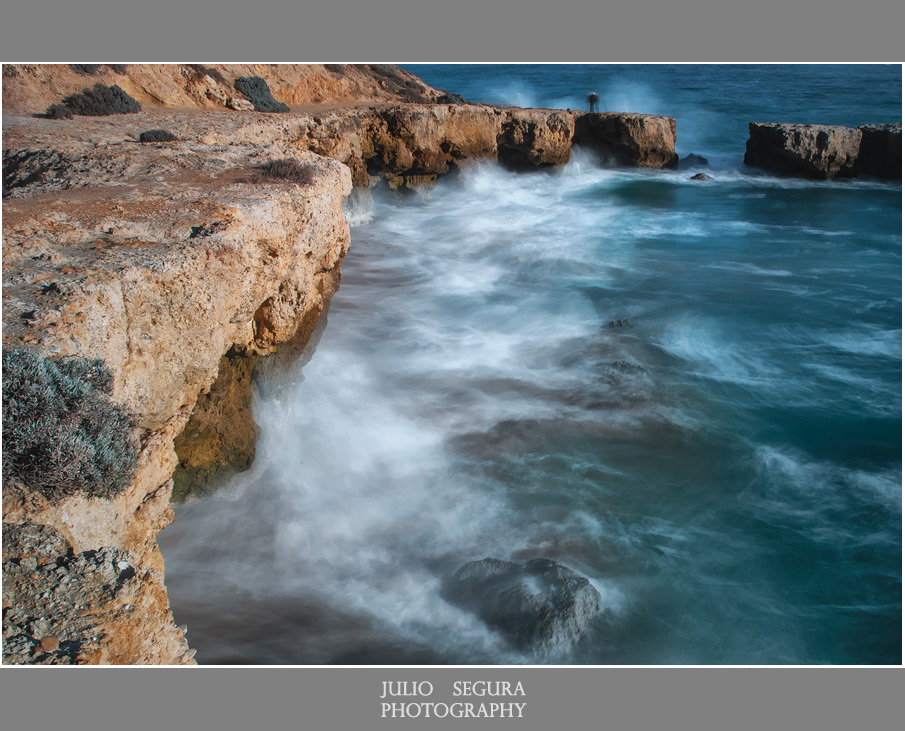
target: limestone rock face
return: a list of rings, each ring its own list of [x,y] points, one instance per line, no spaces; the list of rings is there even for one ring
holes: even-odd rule
[[[14,545],[4,555],[5,584],[16,589],[5,606],[22,608],[3,644],[21,662],[193,663],[182,633],[174,627],[163,582],[163,562],[155,538],[172,519],[170,500],[177,457],[173,442],[186,426],[198,398],[215,384],[224,353],[267,354],[315,320],[338,283],[339,264],[349,245],[349,230],[342,213],[342,201],[352,188],[349,169],[336,161],[287,147],[198,143],[198,130],[216,128],[216,121],[184,123],[180,142],[157,146],[137,143],[137,128],[179,128],[179,118],[159,117],[121,122],[75,120],[67,130],[48,128],[49,120],[15,120],[5,133],[4,165],[10,196],[3,201],[3,346],[35,348],[41,355],[104,358],[114,375],[113,398],[138,416],[142,446],[132,484],[109,500],[76,495],[53,504],[22,484],[9,485],[3,491],[3,520],[9,526],[36,526],[65,542],[65,575],[52,571],[31,586],[19,572]],[[311,170],[306,185],[262,177],[261,167],[273,158],[292,157]],[[67,626],[50,623],[48,641],[37,654],[29,617],[53,614]],[[109,576],[109,564],[129,563],[133,574]],[[79,595],[89,599],[83,607],[65,606]],[[242,419],[242,406],[234,406],[231,418]]]
[[[497,143],[499,162],[512,169],[524,170],[550,166],[561,166],[569,161],[575,129],[575,116],[567,112],[538,113],[541,110],[528,110],[515,109],[506,110]]]
[[[376,178],[382,178],[393,188],[413,188],[432,185],[439,176],[449,172],[463,160],[484,158],[498,161],[511,169],[526,170],[560,166],[568,162],[573,143],[597,150],[616,164],[657,168],[674,167],[678,160],[675,150],[675,120],[671,118],[628,114],[596,114],[540,109],[504,109],[470,104],[444,105],[409,104],[363,110],[349,110],[277,119],[236,120],[226,137],[224,125],[202,138],[208,143],[226,144],[230,139],[250,144],[256,141],[267,144],[283,140],[295,147],[310,150],[349,165],[355,186],[367,186]]]
[[[831,179],[839,177],[851,177],[855,175],[862,135],[860,129],[841,126],[775,123],[751,123],[744,161],[746,165],[767,169],[777,173],[819,179]]]
[[[365,135],[362,145],[362,155],[367,169],[385,176],[391,187],[414,187],[435,181],[437,176],[449,172],[452,164],[465,159],[495,156],[496,140],[500,127],[500,116],[494,108],[471,105],[407,105],[380,110],[362,119]],[[419,179],[415,186],[408,183],[413,176]]]
[[[567,649],[578,640],[590,622],[600,610],[600,595],[586,578],[552,560],[534,559],[521,564],[489,558],[463,565],[447,583],[446,593],[453,602],[474,612],[490,626],[498,630],[518,648],[541,653],[556,653]]]
[[[675,119],[663,116],[621,113],[589,113],[578,116],[575,125],[575,143],[596,151],[617,164],[661,169],[677,167],[678,157],[675,151],[676,133]]]
[[[902,123],[879,125],[863,125],[859,128],[862,134],[857,166],[859,174],[869,175],[884,179],[901,180],[902,166]]]
[[[161,570],[141,566],[133,553],[113,547],[76,551],[53,527],[28,522],[17,524],[5,523],[3,527],[3,630],[4,664],[191,664],[194,652],[187,647],[183,630],[158,619],[170,614]]]
[[[369,102],[431,102],[444,95],[400,67],[388,65],[254,64],[128,64],[123,69],[101,64],[92,76],[80,73],[65,64],[7,64],[3,81],[3,103],[5,114],[13,111],[27,114],[42,113],[52,104],[97,82],[109,85],[116,84],[141,103],[143,108],[217,109],[252,110],[254,106],[234,90],[233,82],[240,77],[258,76],[266,81],[276,99],[291,106],[331,103]]]

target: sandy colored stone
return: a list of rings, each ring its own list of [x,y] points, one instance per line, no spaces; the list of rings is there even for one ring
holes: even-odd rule
[[[3,112],[42,113],[51,105],[96,83],[119,86],[142,105],[143,109],[164,108],[195,108],[199,109],[248,108],[232,84],[238,77],[259,76],[267,81],[273,95],[277,100],[294,107],[312,104],[387,101],[430,101],[443,94],[399,67],[387,65],[257,64],[216,64],[196,68],[186,64],[128,64],[123,75],[103,64],[93,76],[79,73],[66,64],[6,64],[3,82]]]
[[[611,112],[607,113],[588,113],[578,115],[575,128],[575,143],[600,153],[606,160],[621,165],[629,165],[659,169],[664,168],[674,168],[678,166],[678,157],[675,151],[676,133],[675,118],[662,116]]]
[[[44,354],[102,357],[114,374],[114,399],[138,415],[142,445],[133,482],[111,500],[75,496],[54,504],[18,484],[3,490],[4,521],[13,525],[36,524],[55,530],[77,556],[103,549],[120,552],[136,569],[121,602],[100,601],[106,595],[84,592],[98,640],[78,653],[43,653],[40,662],[193,663],[183,636],[174,626],[163,581],[163,562],[155,537],[172,519],[170,497],[177,458],[173,441],[185,428],[197,399],[216,380],[222,356],[232,347],[265,354],[296,333],[306,314],[322,310],[324,277],[333,278],[350,240],[340,204],[352,187],[349,170],[338,162],[298,150],[238,145],[204,146],[185,141],[164,146],[138,144],[102,122],[78,128],[99,130],[98,136],[45,134],[37,119],[35,128],[18,126],[11,140],[28,141],[25,150],[47,150],[57,166],[46,182],[22,186],[4,201],[4,346],[29,346]],[[312,171],[310,184],[263,180],[258,169],[270,158],[293,156]],[[10,602],[42,612],[50,608],[29,581]],[[72,563],[76,581],[92,582],[93,562]],[[57,608],[59,616],[74,621],[83,610]],[[68,627],[62,618],[54,635],[63,638]],[[268,301],[267,316],[256,316]]]

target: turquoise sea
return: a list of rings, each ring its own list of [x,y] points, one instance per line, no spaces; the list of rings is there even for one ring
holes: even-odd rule
[[[695,170],[657,171],[604,167],[581,150],[557,173],[509,173],[490,163],[466,165],[428,195],[400,200],[379,194],[374,209],[352,218],[352,244],[317,352],[278,389],[261,387],[254,411],[262,432],[257,465],[216,498],[187,504],[161,536],[173,611],[203,663],[340,664],[897,664],[901,662],[902,185],[870,180],[819,182],[774,177],[742,165],[749,121],[849,124],[901,121],[902,73],[900,66],[476,66],[407,66],[427,82],[476,102],[578,109],[594,89],[607,109],[676,116],[679,153],[706,156],[711,182],[690,181]],[[505,559],[554,558],[589,577],[602,594],[604,610],[576,647],[543,658],[517,653],[475,617],[445,602],[439,585],[458,565],[487,556]]]

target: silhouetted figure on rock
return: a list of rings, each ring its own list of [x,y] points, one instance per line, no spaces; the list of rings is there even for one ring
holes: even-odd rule
[[[597,92],[588,92],[587,97],[589,108],[589,112],[599,112],[598,104],[599,98]]]

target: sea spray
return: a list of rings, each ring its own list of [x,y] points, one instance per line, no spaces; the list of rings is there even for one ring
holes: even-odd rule
[[[464,563],[490,556],[514,561],[551,558],[586,575],[603,596],[603,610],[580,643],[554,661],[586,663],[886,663],[900,660],[901,622],[901,240],[901,188],[865,180],[831,184],[747,174],[736,153],[753,82],[737,69],[720,69],[725,99],[712,95],[714,128],[699,129],[700,152],[717,161],[713,186],[690,181],[684,172],[600,168],[580,150],[555,174],[517,175],[489,163],[465,164],[431,193],[430,204],[380,195],[366,216],[351,215],[353,244],[323,338],[300,379],[280,392],[261,393],[254,410],[262,431],[258,463],[238,498],[186,505],[161,538],[176,621],[187,622],[201,662],[372,663],[518,663],[538,660],[442,597],[442,582]],[[795,104],[812,97],[814,112],[837,109],[841,124],[857,99],[859,71],[838,99],[796,88]],[[680,71],[698,84],[709,84],[705,68]],[[700,98],[679,93],[678,108],[694,107]],[[791,84],[789,72],[779,68],[773,79]],[[558,99],[568,95],[550,71]]]

